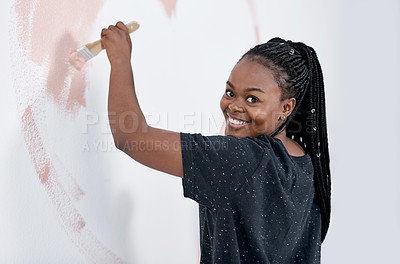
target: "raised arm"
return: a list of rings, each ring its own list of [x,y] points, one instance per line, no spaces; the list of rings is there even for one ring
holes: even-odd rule
[[[140,107],[136,96],[131,61],[131,57],[132,43],[127,28],[122,22],[118,22],[115,26],[109,26],[108,29],[103,29],[101,33],[101,38],[102,46],[106,49],[111,68],[108,103],[109,122],[116,147],[137,161],[151,168],[171,174],[179,177],[183,177],[181,146],[180,134],[175,132],[160,129],[148,126]]]

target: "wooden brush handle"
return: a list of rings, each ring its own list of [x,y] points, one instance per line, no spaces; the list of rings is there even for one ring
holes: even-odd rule
[[[86,46],[93,54],[95,56],[99,53],[100,53],[102,49],[101,44],[101,40],[100,40],[86,44]],[[140,27],[139,23],[135,21],[132,21],[126,24],[127,29],[128,27],[128,32],[131,33],[135,31]]]
[[[138,22],[134,21],[132,21],[126,24],[127,29],[128,27],[128,32],[131,33],[137,30],[139,27],[140,26]]]

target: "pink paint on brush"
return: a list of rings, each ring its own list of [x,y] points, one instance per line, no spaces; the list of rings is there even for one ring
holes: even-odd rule
[[[169,18],[171,19],[172,17],[176,12],[176,10],[177,0],[159,0],[161,1],[165,11]]]
[[[78,71],[82,69],[86,62],[85,58],[82,55],[82,54],[77,51],[74,52],[73,51],[69,57],[69,63],[78,70]]]

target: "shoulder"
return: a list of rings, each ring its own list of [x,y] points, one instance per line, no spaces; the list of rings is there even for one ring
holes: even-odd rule
[[[217,135],[213,136],[206,136],[196,133],[197,134],[181,133],[182,157],[184,163],[195,158],[197,164],[206,167],[217,167],[221,170],[223,168],[230,171],[237,167],[237,169],[246,167],[247,170],[251,170],[259,165],[260,161],[271,155],[265,155],[271,148],[268,143],[260,139],[251,137],[239,138],[230,135],[226,136]]]
[[[182,152],[207,152],[207,154],[215,153],[215,155],[224,156],[229,159],[229,157],[233,158],[238,157],[245,158],[245,159],[257,157],[270,158],[274,157],[279,159],[284,158],[290,160],[293,158],[299,158],[307,156],[303,149],[295,142],[290,142],[291,146],[289,147],[285,146],[281,140],[276,138],[271,137],[265,134],[262,134],[256,137],[244,137],[240,138],[230,135],[219,135],[205,136],[199,133],[192,133],[194,134],[180,132]]]
[[[310,157],[300,145],[295,141],[291,139],[287,138],[287,140],[284,144],[279,138],[273,138],[267,135],[263,134],[256,138],[264,142],[264,144],[269,146],[270,150],[269,154],[280,162],[284,162],[292,164],[298,164],[300,163],[304,165],[308,165],[308,163],[312,163]]]
[[[306,153],[304,149],[294,140],[289,138],[288,137],[284,143],[283,141],[283,144],[285,147],[288,153],[292,156],[302,156],[306,155]]]
[[[182,148],[189,149],[193,149],[204,148],[219,151],[237,149],[263,149],[271,145],[266,141],[261,138],[250,137],[246,137],[240,138],[230,135],[219,135],[205,136],[199,133],[192,133],[194,134],[180,132]]]

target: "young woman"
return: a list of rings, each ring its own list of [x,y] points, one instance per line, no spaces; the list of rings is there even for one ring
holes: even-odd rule
[[[226,84],[226,90],[221,99],[220,106],[226,120],[225,136],[203,136],[199,134],[177,133],[148,126],[137,101],[131,65],[131,40],[124,24],[119,22],[115,25],[102,30],[102,45],[106,50],[111,66],[109,97],[110,124],[116,146],[137,161],[150,167],[182,178],[184,196],[192,199],[199,203],[201,250],[201,263],[320,263],[320,248],[328,229],[330,216],[330,190],[331,186],[325,109],[323,75],[315,51],[307,45],[275,38],[248,51],[234,67]]]

